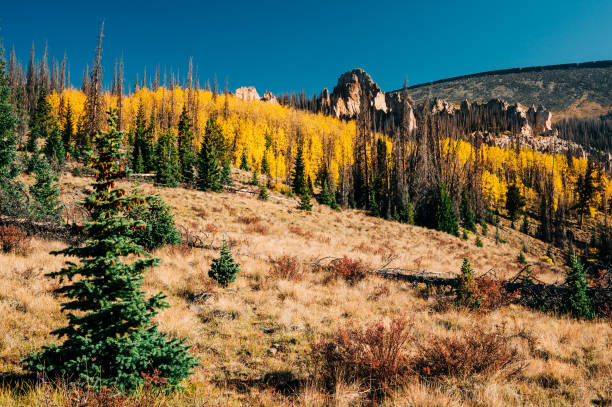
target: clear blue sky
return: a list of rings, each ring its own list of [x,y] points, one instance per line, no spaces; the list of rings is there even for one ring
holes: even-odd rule
[[[401,87],[405,77],[412,84],[494,69],[612,59],[612,0],[503,1],[388,1],[384,0],[324,1],[148,1],[7,1],[0,9],[0,27],[7,54],[13,45],[22,63],[26,64],[30,48],[33,41],[39,58],[46,40],[51,54],[60,60],[65,51],[69,59],[73,84],[79,85],[84,65],[91,62],[101,21],[105,20],[104,54],[105,82],[109,82],[112,76],[114,59],[124,55],[127,83],[133,83],[137,72],[152,74],[158,65],[186,72],[190,55],[198,66],[202,85],[216,73],[221,86],[227,76],[231,90],[243,85],[253,85],[262,93],[266,90],[277,92],[305,90],[309,94],[324,87],[333,88],[339,74],[356,67],[365,68],[384,91]]]

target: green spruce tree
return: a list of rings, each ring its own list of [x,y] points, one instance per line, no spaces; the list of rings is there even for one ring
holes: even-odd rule
[[[329,192],[326,180],[323,181],[323,186],[321,192],[318,197],[318,202],[323,205],[331,206],[332,204],[332,198]]]
[[[192,125],[185,106],[184,104],[182,112],[179,118],[178,129],[178,156],[180,168],[181,182],[191,183],[194,179],[195,156],[193,152],[193,138]]]
[[[132,151],[131,164],[133,172],[138,174],[146,172],[148,167],[147,163],[151,161],[151,156],[152,146],[148,144],[146,123],[144,114],[144,106],[141,100],[138,108],[134,128],[132,131],[133,134],[134,144]]]
[[[222,161],[221,184],[229,186],[233,185],[231,174],[230,158],[226,155]]]
[[[28,188],[33,200],[31,207],[31,217],[37,220],[51,222],[60,222],[63,208],[63,206],[59,200],[60,193],[57,175],[53,173],[52,169],[46,159],[37,159],[34,167],[35,179],[35,183]]]
[[[465,190],[463,190],[461,196],[460,208],[461,222],[463,227],[469,231],[476,233],[476,224],[475,220],[474,213],[471,206],[470,200]]]
[[[311,211],[312,209],[312,204],[309,192],[305,191],[302,195],[300,195],[299,205],[299,209],[307,211]]]
[[[97,172],[94,190],[83,203],[93,219],[85,224],[85,230],[89,238],[84,245],[76,245],[55,253],[81,259],[79,263],[68,262],[62,270],[48,274],[53,278],[57,277],[69,282],[56,290],[56,294],[64,296],[67,300],[61,307],[68,315],[68,325],[52,332],[64,341],[58,345],[45,346],[40,354],[32,354],[23,361],[27,369],[73,382],[78,381],[97,388],[104,386],[117,388],[122,391],[133,391],[145,383],[144,374],[159,375],[170,388],[178,386],[181,380],[191,374],[191,369],[198,364],[181,340],[170,338],[159,330],[153,320],[159,309],[169,307],[161,292],[147,299],[141,288],[145,270],[157,266],[160,259],[153,258],[130,238],[131,231],[145,226],[124,216],[125,211],[136,203],[134,198],[115,186],[116,181],[126,176],[122,154],[122,133],[116,130],[116,110],[109,110],[108,131],[96,137],[97,155],[90,158]]]
[[[248,165],[248,160],[247,156],[246,149],[243,149],[242,156],[241,154],[241,159],[239,168],[242,170],[246,171],[250,171],[250,169]]]
[[[62,141],[64,148],[65,152],[73,154],[73,144],[75,140],[74,124],[74,120],[72,108],[70,103],[68,100],[66,110],[64,116],[64,125],[62,131]]]
[[[209,277],[214,279],[221,287],[228,287],[230,283],[234,282],[238,273],[240,272],[240,266],[234,259],[224,238],[223,242],[220,257],[213,260],[211,267],[208,273]]]
[[[222,131],[214,118],[209,118],[206,125],[205,135],[202,144],[198,159],[198,170],[196,182],[197,189],[204,191],[210,190],[218,193],[222,190],[220,165],[219,160],[219,154],[217,150],[216,141],[217,134]]]
[[[435,212],[435,219],[437,227],[437,230],[443,231],[458,237],[459,235],[459,229],[456,214],[451,200],[446,190],[446,185],[442,182],[440,182],[436,207]]]
[[[155,169],[156,175],[155,179],[157,184],[164,186],[171,187],[177,186],[180,175],[179,161],[178,154],[175,144],[173,135],[169,129],[159,137],[155,153]]]
[[[65,153],[64,144],[61,137],[61,131],[58,126],[54,126],[46,141],[43,151],[46,157],[53,166],[54,168],[58,169],[62,167],[65,161],[66,151]]]
[[[519,188],[516,184],[512,184],[507,188],[506,199],[506,204],[505,206],[509,217],[513,225],[522,211],[526,203],[525,199],[522,195]]]
[[[266,185],[265,183],[262,183],[259,188],[259,194],[258,196],[260,200],[268,201],[269,196]]]
[[[42,139],[46,141],[54,130],[57,128],[57,121],[53,115],[51,110],[51,106],[48,100],[46,91],[44,89],[40,91],[35,110],[30,118],[30,130],[27,141],[26,148],[27,151],[33,153],[39,151],[38,144],[38,140]]]
[[[2,43],[0,39],[0,214],[12,216],[23,214],[25,205],[24,185],[15,179],[21,170],[17,158],[17,145],[19,141],[19,136],[16,131],[16,127],[18,120],[13,107],[10,101],[10,88],[4,56]]]
[[[564,301],[565,310],[577,318],[581,318],[589,320],[594,318],[594,313],[591,301],[587,294],[588,281],[587,280],[586,271],[575,252],[573,252],[571,256],[570,263],[571,272],[567,275],[566,284],[569,289]]]
[[[308,193],[308,187],[306,179],[305,170],[305,164],[303,154],[303,148],[301,144],[297,148],[297,152],[295,160],[294,168],[292,172],[292,190],[295,195],[301,196]]]

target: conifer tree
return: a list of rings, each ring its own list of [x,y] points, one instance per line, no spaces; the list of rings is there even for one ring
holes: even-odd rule
[[[48,275],[68,280],[68,284],[57,289],[56,293],[67,298],[61,309],[68,314],[68,325],[52,332],[64,341],[58,345],[45,346],[40,354],[32,354],[23,361],[27,369],[56,377],[62,377],[74,382],[78,380],[94,387],[114,387],[122,391],[132,391],[144,384],[143,374],[158,374],[170,388],[177,387],[197,363],[181,340],[168,338],[152,321],[159,309],[169,307],[161,292],[147,299],[141,288],[145,270],[158,265],[159,259],[153,258],[130,238],[130,231],[146,226],[125,217],[123,213],[136,203],[136,199],[115,186],[115,182],[126,175],[122,157],[122,133],[116,130],[116,110],[110,109],[107,133],[96,136],[97,155],[90,158],[97,172],[94,189],[84,202],[85,208],[90,212],[92,220],[84,225],[89,238],[84,245],[73,246],[55,253],[82,259],[78,264],[68,262],[62,270]]]
[[[241,156],[241,160],[239,168],[242,170],[246,171],[250,171],[250,169],[248,165],[248,161],[247,156],[246,149],[244,149]]]
[[[575,252],[571,254],[570,265],[571,271],[568,275],[566,281],[569,291],[565,299],[564,304],[567,312],[571,313],[574,317],[587,319],[589,320],[594,318],[594,314],[590,298],[588,296],[586,290],[588,286],[588,282],[586,276],[586,272],[583,266]]]
[[[292,172],[292,190],[295,195],[302,196],[308,193],[308,186],[306,180],[305,170],[305,166],[303,154],[303,148],[301,144],[297,148],[297,152],[293,171]]]
[[[525,199],[520,192],[519,187],[515,184],[511,184],[508,188],[506,195],[506,209],[508,212],[509,217],[512,223],[514,224],[526,203]]]
[[[33,203],[31,209],[31,216],[37,220],[53,222],[60,222],[63,207],[59,200],[60,194],[57,175],[53,173],[50,164],[44,159],[37,159],[34,167],[35,179],[35,183],[29,187],[29,191],[33,199]]]
[[[300,196],[299,206],[298,208],[302,210],[309,211],[313,210],[312,209],[312,205],[310,195],[307,190],[301,195]]]
[[[65,151],[72,154],[74,139],[75,139],[74,128],[74,120],[72,108],[69,101],[68,101],[65,114],[64,115],[64,125],[62,131],[62,140]]]
[[[254,186],[259,186],[259,181],[256,169],[256,166],[253,166],[252,177],[250,184]]]
[[[473,211],[471,205],[467,192],[463,189],[461,196],[460,208],[461,222],[463,227],[469,231],[476,233],[476,224]]]
[[[6,72],[2,43],[0,39],[0,214],[9,215],[15,215],[23,213],[23,204],[25,200],[25,195],[23,192],[23,185],[15,180],[20,171],[17,159],[17,145],[19,141],[19,136],[16,131],[16,127],[18,120],[13,107],[10,101],[10,87],[8,78]]]
[[[204,191],[210,190],[217,192],[222,191],[221,178],[221,173],[219,165],[218,152],[215,145],[216,137],[217,133],[221,131],[219,126],[213,118],[209,118],[206,125],[205,133],[198,159],[198,170],[196,182],[197,189]]]
[[[233,185],[233,183],[231,175],[231,170],[229,157],[226,155],[222,161],[221,184],[229,186]]]
[[[226,287],[236,279],[236,275],[240,272],[240,264],[235,261],[224,238],[221,252],[219,258],[213,260],[211,267],[208,273],[209,277],[213,278],[221,287]]]
[[[182,182],[191,183],[194,178],[194,174],[195,156],[193,152],[193,138],[192,125],[185,106],[184,104],[178,123],[178,154],[180,169],[180,173]]]
[[[180,176],[180,172],[178,154],[171,131],[167,131],[159,137],[155,153],[155,161],[156,183],[163,186],[174,187],[178,185],[178,180]]]
[[[259,199],[264,200],[264,201],[268,200],[269,196],[266,185],[267,184],[263,183],[259,186],[259,196],[258,194]]]
[[[35,110],[30,119],[30,131],[26,146],[26,151],[33,153],[38,151],[38,140],[41,139],[46,140],[57,127],[57,122],[51,111],[51,106],[48,100],[46,91],[42,89],[39,95]]]
[[[455,288],[455,303],[460,306],[464,306],[469,308],[476,309],[480,306],[481,299],[477,294],[477,288],[474,276],[474,272],[471,266],[469,259],[466,257],[463,262],[460,274],[457,278],[457,282]]]
[[[439,186],[439,191],[436,208],[435,217],[437,228],[437,230],[443,231],[458,237],[459,235],[459,230],[456,216],[454,208],[450,198],[446,190],[445,184],[442,181]]]
[[[46,157],[52,165],[56,168],[61,168],[65,161],[65,151],[63,142],[61,138],[61,133],[60,128],[56,125],[48,136],[43,151]]]
[[[266,150],[264,153],[261,164],[261,173],[269,177],[270,175],[270,168],[267,157],[268,153],[267,155],[268,150],[266,148]]]
[[[319,193],[318,201],[320,204],[325,205],[331,206],[332,204],[332,198],[328,190],[327,184],[327,180],[323,181],[323,185],[320,195]]]
[[[134,145],[131,158],[132,164],[132,169],[134,173],[143,173],[148,170],[149,163],[151,160],[151,155],[152,146],[148,144],[147,135],[147,131],[144,113],[144,106],[141,100],[139,105],[136,117],[135,126],[133,130]]]

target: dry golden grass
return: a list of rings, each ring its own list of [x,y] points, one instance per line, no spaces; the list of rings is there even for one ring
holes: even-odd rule
[[[356,383],[339,383],[332,395],[325,392],[316,381],[309,355],[310,343],[348,323],[360,324],[376,320],[389,320],[402,312],[414,320],[416,337],[456,335],[478,321],[484,328],[505,324],[507,331],[517,336],[515,346],[528,363],[522,374],[509,380],[493,377],[471,380],[452,378],[434,384],[413,380],[384,401],[385,405],[436,406],[485,405],[525,405],[529,406],[592,405],[593,400],[612,399],[612,326],[604,321],[586,322],[544,314],[513,305],[482,315],[452,308],[436,313],[434,301],[407,284],[370,277],[351,285],[341,279],[330,279],[324,271],[312,272],[309,263],[326,256],[356,258],[375,268],[394,256],[393,266],[456,274],[464,257],[469,257],[477,273],[495,269],[500,276],[510,276],[519,270],[515,259],[525,239],[529,260],[536,261],[546,248],[512,230],[501,231],[508,243],[496,245],[492,226],[482,248],[475,247],[473,234],[467,242],[439,232],[369,217],[360,211],[337,212],[315,204],[312,213],[296,210],[297,202],[272,193],[269,201],[256,200],[256,194],[208,193],[182,189],[160,189],[142,183],[144,193],[159,193],[174,209],[177,223],[190,231],[205,234],[216,248],[224,237],[233,244],[232,252],[243,268],[235,283],[226,289],[218,288],[206,275],[212,259],[218,255],[217,250],[165,247],[154,252],[162,261],[161,266],[146,273],[146,292],[165,291],[172,306],[156,318],[162,330],[186,338],[201,361],[183,392],[161,398],[160,405],[183,406],[225,405],[357,405],[368,402]],[[60,300],[50,292],[58,284],[43,274],[61,268],[64,259],[47,253],[63,247],[62,243],[34,239],[29,255],[0,254],[0,381],[0,406],[50,406],[62,399],[63,386],[24,381],[17,387],[11,378],[21,375],[20,358],[56,339],[48,333],[66,322],[60,310]],[[285,255],[296,256],[306,269],[300,279],[285,279],[270,273],[270,259]],[[89,179],[65,176],[62,182],[62,191],[72,202],[82,197]],[[556,267],[545,267],[539,277],[551,281],[562,278]]]

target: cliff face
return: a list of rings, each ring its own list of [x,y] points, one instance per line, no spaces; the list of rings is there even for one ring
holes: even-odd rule
[[[471,103],[466,100],[459,107],[443,99],[436,98],[425,102],[417,108],[409,96],[407,101],[402,100],[403,92],[384,93],[363,69],[355,69],[341,75],[336,86],[331,93],[325,88],[321,94],[319,101],[320,110],[328,112],[338,118],[345,119],[355,119],[364,108],[373,109],[378,116],[400,115],[404,108],[408,110],[409,125],[410,131],[416,128],[416,122],[415,115],[424,114],[454,116],[465,119],[470,116],[493,117],[498,121],[503,121],[502,127],[515,130],[522,135],[550,135],[552,131],[551,121],[552,113],[541,106],[537,108],[533,106],[528,108],[518,103],[511,105],[500,99],[494,99],[486,103]]]

